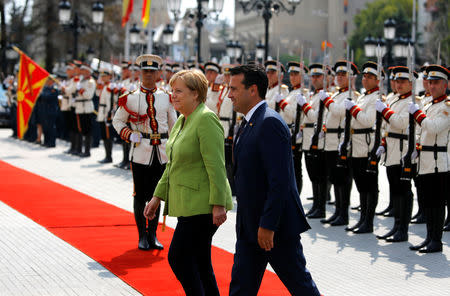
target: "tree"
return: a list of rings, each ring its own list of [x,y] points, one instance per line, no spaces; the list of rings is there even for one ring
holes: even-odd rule
[[[356,28],[350,39],[350,46],[354,51],[354,61],[358,66],[362,66],[368,59],[364,54],[364,40],[369,34],[374,37],[383,37],[384,21],[389,18],[393,18],[397,22],[396,32],[396,36],[408,37],[411,35],[412,13],[412,0],[398,0],[394,1],[388,0],[377,0],[367,4],[367,8],[363,10],[353,18]]]

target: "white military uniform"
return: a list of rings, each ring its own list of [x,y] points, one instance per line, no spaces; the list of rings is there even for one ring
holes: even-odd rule
[[[287,97],[288,93],[289,95],[289,90],[287,85],[283,84],[282,83],[280,87],[278,84],[278,83],[273,86],[268,88],[266,95],[266,103],[269,105],[267,106],[275,110],[276,106],[276,103],[275,98],[278,93],[280,93],[283,98]]]
[[[221,87],[222,85],[214,83],[210,84],[207,91],[207,95],[205,103],[205,105],[217,115],[218,115],[218,106],[219,98],[221,91]]]
[[[168,135],[174,124],[177,118],[176,113],[167,94],[161,90],[155,89],[152,96],[149,91],[141,87],[140,89],[128,94],[123,95],[119,99],[119,107],[113,119],[113,126],[119,134],[122,139],[129,142],[131,133],[135,131],[140,132],[144,136],[139,144],[132,145],[129,156],[131,161],[139,164],[150,165],[153,160],[153,148],[157,146],[156,154],[161,164],[167,163],[168,159],[165,150],[165,146],[167,141],[167,137],[158,139],[158,135],[164,134]],[[131,129],[126,125],[129,120]]]
[[[369,156],[374,144],[374,132],[357,133],[369,129],[373,130],[376,120],[376,110],[375,105],[376,101],[380,96],[379,88],[377,87],[359,96],[354,107],[350,110],[353,117],[351,123],[351,129],[352,133],[351,137],[352,149],[352,157],[357,158],[364,158]]]
[[[320,104],[319,91],[322,89],[317,89],[312,95],[307,103],[303,105],[302,110],[306,116],[302,116],[302,150],[306,151],[310,151],[312,141],[311,141],[314,134],[315,129],[315,125],[318,119],[319,110]],[[319,138],[318,146],[318,150],[322,150],[324,147],[324,138]],[[325,120],[327,111],[324,107],[323,115],[323,119]]]
[[[339,145],[343,138],[345,125],[345,116],[346,112],[345,105],[345,99],[350,98],[350,93],[348,87],[344,88],[340,88],[338,92],[334,93],[331,97],[324,100],[324,104],[328,111],[326,115],[325,124],[325,151],[337,151]],[[359,94],[355,91],[353,91],[352,98],[357,98]]]
[[[230,89],[228,85],[224,84],[221,88],[219,92],[218,101],[219,106],[218,110],[218,114],[219,118],[224,130],[224,138],[228,138],[230,132],[230,128],[232,123],[233,113],[233,104],[231,100],[228,96]],[[233,136],[233,131],[231,131],[231,136]],[[235,121],[235,125],[236,127],[236,123]]]
[[[85,78],[80,82],[77,83],[76,89],[78,90],[78,94],[75,98],[75,114],[88,114],[94,112],[94,108],[93,97],[96,90],[96,84],[93,78],[89,77],[90,78]]]
[[[114,107],[117,102],[117,98],[118,90],[116,92],[116,89],[111,89],[111,83],[106,84],[101,91],[99,98],[99,106],[98,110],[97,119],[96,117],[97,122],[105,122],[110,120],[109,116],[113,117],[112,116],[111,113]]]
[[[387,122],[383,123],[385,134],[386,151],[385,154],[385,166],[400,165],[402,158],[408,149],[409,114],[408,110],[411,99],[411,92],[401,95],[396,95],[391,97],[388,107],[383,110],[382,115]]]
[[[75,93],[77,89],[77,86],[80,80],[79,81],[79,77],[75,76],[74,76],[67,82],[64,88],[64,93],[68,100],[67,101],[67,105],[66,105],[69,109],[67,110],[70,110],[70,108],[75,108]]]
[[[440,151],[436,153],[433,151],[426,151],[428,147],[432,148],[435,144],[440,149],[448,149],[449,142],[450,116],[450,100],[445,94],[442,97],[435,99],[424,106],[423,113],[416,114],[416,120],[421,126],[420,142],[421,151],[419,157],[418,175],[435,173],[437,168],[437,172],[445,172],[449,171],[450,162],[448,152]],[[420,116],[420,115],[425,113],[426,117]]]

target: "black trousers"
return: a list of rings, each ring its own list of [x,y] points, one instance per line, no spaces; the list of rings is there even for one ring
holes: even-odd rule
[[[448,196],[448,172],[443,172],[439,173],[423,174],[418,176],[419,184],[418,191],[420,190],[424,197],[424,208],[444,208],[445,201]]]
[[[212,238],[218,228],[212,222],[212,214],[205,214],[186,217],[178,217],[178,221],[169,250],[168,256],[168,260],[173,272],[182,285],[187,296],[219,295],[219,292],[211,261],[211,248]]]
[[[92,113],[88,113],[84,114],[77,114],[78,119],[79,123],[79,132],[84,136],[89,136],[91,135],[92,127]]]
[[[163,173],[165,168],[165,164],[160,164],[156,155],[153,155],[153,161],[151,165],[146,165],[132,162],[131,168],[133,180],[134,188],[134,198],[140,201],[145,204],[145,202],[149,201],[152,197],[157,184]],[[152,152],[155,153],[155,147]]]
[[[369,192],[378,193],[378,168],[376,174],[368,173],[366,170],[368,166],[368,157],[364,158],[351,158],[351,164],[353,172],[353,176],[357,189],[359,193],[365,192]]]

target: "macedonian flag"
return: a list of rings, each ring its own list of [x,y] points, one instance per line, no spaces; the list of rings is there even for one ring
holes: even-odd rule
[[[17,129],[18,137],[22,139],[28,127],[28,122],[34,107],[36,101],[49,75],[49,73],[21,51],[20,51],[20,64],[18,78],[17,103]]]

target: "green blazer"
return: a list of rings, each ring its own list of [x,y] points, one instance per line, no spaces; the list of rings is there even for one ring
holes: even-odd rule
[[[216,115],[202,103],[187,117],[180,116],[173,127],[166,145],[168,160],[165,170],[155,190],[154,195],[165,201],[164,215],[177,216],[190,216],[211,213],[213,205],[222,205],[228,210],[232,209],[232,201],[231,190],[226,175],[224,155],[224,131]]]

